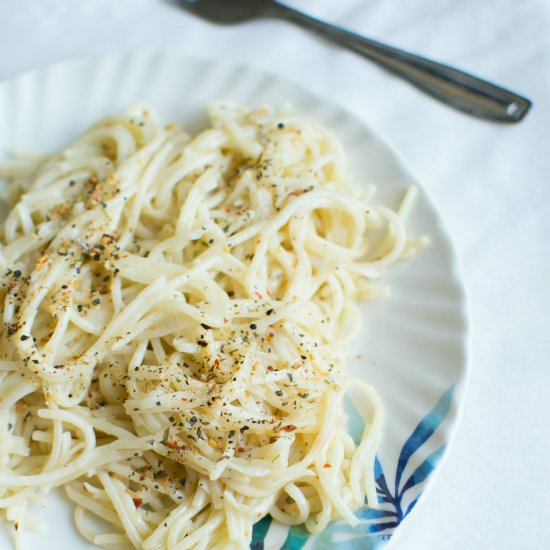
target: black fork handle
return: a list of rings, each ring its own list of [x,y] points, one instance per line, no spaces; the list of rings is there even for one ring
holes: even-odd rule
[[[278,2],[273,2],[269,15],[288,20],[316,33],[369,59],[395,75],[399,76],[433,97],[461,111],[483,119],[500,122],[519,122],[524,118],[531,106],[530,100],[504,88],[454,68],[350,32],[312,17]]]

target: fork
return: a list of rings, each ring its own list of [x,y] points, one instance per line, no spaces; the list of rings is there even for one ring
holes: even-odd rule
[[[447,65],[399,49],[359,35],[322,21],[274,0],[169,0],[175,4],[214,23],[229,24],[238,23],[257,18],[280,18],[299,25],[320,35],[369,59],[390,72],[406,80],[424,92],[454,108],[479,118],[500,122],[519,122],[524,118],[531,106],[530,100],[502,87]]]

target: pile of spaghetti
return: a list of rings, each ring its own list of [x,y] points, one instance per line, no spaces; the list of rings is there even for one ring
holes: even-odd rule
[[[285,524],[304,524],[317,533],[336,517],[355,523],[354,509],[377,502],[373,478],[374,455],[381,432],[381,409],[375,392],[359,380],[371,412],[359,446],[347,432],[342,400],[349,382],[342,373],[342,345],[359,323],[354,301],[384,293],[385,287],[374,282],[387,266],[416,249],[423,241],[406,237],[402,218],[413,196],[408,194],[398,212],[371,202],[374,187],[353,188],[347,179],[341,148],[323,128],[288,111],[248,110],[225,102],[209,106],[211,126],[193,138],[175,125],[162,126],[148,109],[139,108],[123,116],[104,119],[55,156],[18,159],[0,167],[0,175],[10,182],[3,192],[11,210],[3,226],[0,248],[2,334],[0,348],[0,508],[14,527],[17,546],[23,529],[42,528],[28,513],[29,503],[41,502],[49,488],[63,485],[75,506],[75,524],[86,539],[101,547],[229,549],[248,548],[254,523],[267,514]]]

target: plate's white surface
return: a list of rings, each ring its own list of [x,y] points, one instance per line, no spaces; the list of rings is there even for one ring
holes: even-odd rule
[[[342,143],[347,152],[352,175],[359,184],[371,182],[378,186],[377,201],[394,204],[408,185],[417,183],[386,144],[361,122],[339,107],[315,96],[295,83],[242,66],[220,61],[206,61],[176,55],[139,53],[66,64],[27,74],[0,85],[0,158],[13,148],[43,152],[53,151],[67,143],[99,118],[121,111],[138,102],[147,102],[166,122],[175,121],[194,132],[205,122],[202,106],[211,99],[230,98],[251,106],[267,103],[277,106],[289,101],[296,111],[303,112],[331,129]],[[415,449],[403,472],[404,481],[429,457],[450,441],[458,420],[467,371],[467,332],[465,297],[452,245],[440,219],[429,199],[422,190],[407,226],[412,234],[424,233],[430,237],[430,245],[417,256],[392,268],[385,279],[393,288],[390,298],[365,304],[362,330],[350,349],[349,373],[369,380],[380,393],[386,407],[386,430],[378,455],[388,481],[394,480],[399,457],[405,443],[422,419],[451,387],[455,386],[448,412],[429,438]],[[50,494],[50,506],[33,514],[49,521],[48,534],[26,534],[28,549],[58,550],[60,544],[71,550],[93,548],[77,535],[70,518],[70,505],[57,495]],[[307,540],[304,547],[327,548],[354,535],[350,532],[324,541]],[[356,541],[354,548],[372,548],[390,538],[370,535]],[[286,535],[272,526],[265,540],[266,550],[284,541]],[[407,491],[403,504],[404,509],[425,489],[427,478]],[[11,548],[6,529],[0,529],[0,549]]]

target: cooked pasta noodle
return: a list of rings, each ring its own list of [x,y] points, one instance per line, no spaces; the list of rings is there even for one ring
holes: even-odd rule
[[[358,507],[377,502],[373,476],[374,456],[381,435],[382,407],[373,388],[354,379],[367,404],[366,427],[359,445],[348,434],[342,399],[351,381],[344,376],[342,347],[360,322],[354,302],[384,294],[387,288],[375,281],[391,263],[416,250],[424,241],[408,238],[402,221],[414,196],[411,189],[399,211],[372,202],[375,187],[355,188],[349,183],[341,147],[327,131],[291,111],[253,110],[222,102],[208,106],[211,126],[193,138],[175,125],[162,126],[148,109],[137,108],[126,115],[102,120],[57,155],[14,160],[0,167],[0,176],[11,182],[3,191],[11,209],[3,227],[0,250],[2,321],[0,372],[0,507],[15,526],[16,545],[20,547],[23,528],[42,528],[27,515],[27,504],[51,488],[63,485],[75,506],[75,522],[83,537],[102,548],[175,549],[240,549],[249,547],[254,523],[267,514],[285,524],[304,524],[312,532],[319,532],[333,519],[342,518],[354,526]]]

